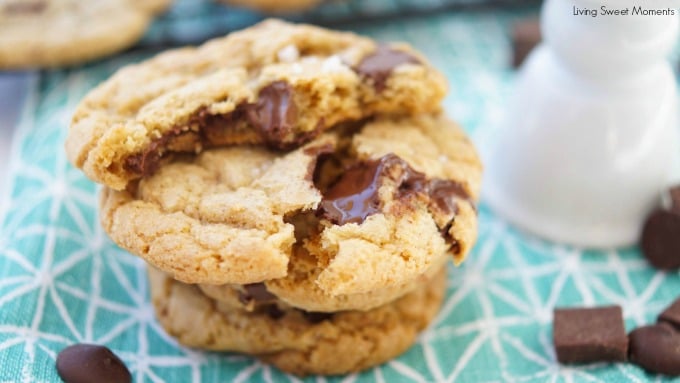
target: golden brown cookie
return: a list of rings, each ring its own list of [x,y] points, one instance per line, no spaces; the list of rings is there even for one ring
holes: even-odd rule
[[[134,183],[125,191],[103,190],[101,204],[101,219],[104,229],[117,244],[181,281],[208,285],[265,283],[268,291],[287,304],[312,311],[365,310],[381,305],[413,290],[420,282],[452,257],[457,263],[462,261],[475,240],[477,220],[474,204],[479,191],[481,166],[473,146],[455,123],[442,116],[424,116],[396,119],[384,118],[327,132],[299,149],[284,153],[253,147],[242,146],[208,150],[196,156],[177,157],[154,175]],[[220,297],[219,287],[206,289],[211,296]]]
[[[420,285],[412,292],[393,302],[368,311],[347,311],[328,314],[312,313],[289,308],[279,309],[275,306],[264,307],[254,312],[235,310],[207,297],[195,286],[183,284],[155,269],[149,267],[149,275],[152,299],[158,320],[168,333],[177,338],[180,343],[187,346],[222,351],[234,351],[251,354],[287,372],[298,375],[317,374],[332,375],[358,371],[380,364],[401,354],[413,344],[418,333],[428,325],[440,308],[446,285],[446,273],[443,268],[430,280]]]
[[[170,0],[106,0],[90,1],[68,0],[0,0],[0,69],[51,67],[75,64],[106,56],[126,48],[135,43],[142,35],[155,14],[165,9],[170,4]]]
[[[131,181],[155,173],[162,161],[174,153],[196,153],[206,148],[235,144],[261,144],[270,148],[290,150],[312,140],[324,131],[338,124],[359,120],[378,114],[407,115],[438,111],[446,90],[445,79],[411,48],[402,44],[379,45],[372,40],[349,33],[338,32],[307,25],[296,25],[270,20],[255,26],[206,43],[200,47],[172,50],[142,63],[125,67],[86,96],[75,112],[66,142],[66,150],[69,160],[93,180],[116,190],[124,190]]]

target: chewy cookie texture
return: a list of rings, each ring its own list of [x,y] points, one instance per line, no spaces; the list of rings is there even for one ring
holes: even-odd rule
[[[412,292],[395,301],[368,311],[347,311],[323,314],[306,312],[290,308],[282,310],[269,304],[257,311],[249,312],[222,305],[203,294],[194,286],[183,284],[150,267],[149,273],[152,298],[159,320],[165,329],[184,345],[214,350],[230,350],[251,354],[288,372],[299,375],[318,374],[340,374],[361,370],[384,362],[402,353],[413,343],[418,332],[425,328],[439,310],[444,294],[446,283],[446,275],[443,269]],[[201,325],[197,325],[197,318],[201,319]]]
[[[75,64],[106,56],[121,50],[133,44],[140,38],[155,15],[166,9],[171,0],[105,0],[91,1],[69,0],[2,0],[0,4],[0,69],[13,69],[62,66]]]
[[[294,374],[338,374],[364,369],[393,357],[407,349],[439,309],[445,287],[445,266],[449,260],[462,263],[477,238],[476,202],[480,189],[481,165],[475,148],[457,124],[439,112],[446,89],[445,79],[419,54],[405,44],[381,44],[357,35],[271,20],[198,47],[174,50],[123,69],[91,92],[75,112],[66,144],[69,159],[90,178],[103,184],[100,203],[101,225],[115,243],[148,262],[154,303],[160,323],[185,346],[249,353]]]

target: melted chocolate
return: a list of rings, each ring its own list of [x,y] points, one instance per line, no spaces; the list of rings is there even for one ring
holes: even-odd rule
[[[277,320],[281,318],[286,315],[285,311],[281,310],[276,304],[272,304],[267,306],[267,315],[271,318],[275,320]]]
[[[293,130],[297,120],[297,110],[292,100],[293,90],[291,86],[283,81],[276,81],[261,89],[256,103],[243,103],[239,105],[230,113],[219,115],[209,114],[205,108],[198,111],[184,124],[171,130],[152,142],[144,151],[126,158],[124,162],[124,168],[129,171],[144,176],[152,175],[158,168],[159,163],[165,154],[167,145],[173,140],[185,134],[195,134],[203,147],[213,146],[210,137],[237,126],[240,121],[247,121],[268,147],[276,149],[288,149],[297,147],[317,136],[322,130],[323,124],[322,120],[315,130],[302,134],[294,135]],[[188,131],[181,127],[192,127],[199,126],[199,133]]]
[[[297,108],[292,100],[293,90],[289,84],[283,81],[276,81],[261,89],[258,95],[257,101],[253,104],[249,104],[245,105],[245,111],[249,122],[255,128],[266,143],[271,146],[279,147],[284,143],[288,142],[293,131],[297,118]]]
[[[261,303],[269,303],[277,300],[277,297],[269,292],[266,287],[264,283],[255,283],[243,285],[245,292],[239,292],[239,301],[245,305],[252,303],[250,302]]]
[[[393,177],[390,170],[399,167],[401,171],[396,181],[399,187],[394,197],[404,199],[417,194],[422,194],[427,196],[430,208],[448,215],[455,215],[457,211],[457,199],[470,199],[463,186],[453,181],[437,179],[428,180],[424,174],[415,170],[404,160],[393,154],[388,154],[378,159],[359,163],[344,172],[336,182],[324,194],[319,210],[320,214],[325,218],[336,224],[341,225],[348,223],[361,223],[370,215],[380,212],[381,205],[378,192],[383,180],[389,177]]]
[[[333,144],[327,143],[323,145],[309,147],[304,150],[304,154],[314,157],[314,160],[309,163],[305,179],[309,181],[313,181],[315,177],[315,172],[317,168],[317,164],[321,157],[333,153],[334,149]]]
[[[358,164],[344,172],[341,177],[324,195],[319,207],[321,215],[335,224],[342,225],[348,223],[362,223],[368,216],[380,212],[380,202],[378,194],[381,178],[385,168],[385,161],[379,160]]]
[[[303,311],[301,310],[302,314],[307,321],[313,324],[315,324],[323,322],[323,321],[332,319],[333,315],[333,313],[320,312],[313,312]]]
[[[387,46],[380,45],[375,52],[365,57],[358,65],[355,69],[356,72],[363,76],[372,80],[373,85],[377,91],[381,91],[385,89],[387,80],[395,68],[403,64],[422,64],[419,60],[413,56],[405,52],[393,49]]]

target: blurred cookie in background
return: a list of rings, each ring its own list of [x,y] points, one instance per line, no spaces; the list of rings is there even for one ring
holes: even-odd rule
[[[135,43],[141,37],[152,20],[154,15],[163,11],[170,5],[171,0],[107,0],[89,1],[67,0],[0,0],[0,69],[17,69],[55,67],[75,64],[106,56],[124,49]]]
[[[325,0],[215,0],[221,3],[237,7],[242,7],[266,13],[290,13],[310,9],[322,3]]]

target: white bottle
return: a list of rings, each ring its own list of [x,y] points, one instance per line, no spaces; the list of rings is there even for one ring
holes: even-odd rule
[[[508,112],[508,118],[488,162],[484,185],[484,197],[495,211],[526,230],[555,241],[579,246],[602,248],[631,245],[636,242],[645,216],[657,201],[663,188],[669,185],[680,165],[680,136],[678,132],[677,86],[672,69],[666,57],[678,38],[679,8],[669,1],[670,8],[653,8],[673,10],[674,16],[632,15],[633,7],[655,4],[661,6],[661,2],[639,1],[547,0],[542,10],[543,43],[531,54],[520,72]],[[601,15],[603,5],[608,9],[629,9],[628,15]],[[596,10],[598,15],[573,15],[580,9]]]

